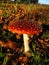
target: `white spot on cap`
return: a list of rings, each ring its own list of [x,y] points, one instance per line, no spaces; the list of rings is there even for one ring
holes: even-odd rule
[[[20,30],[19,26],[18,29],[19,30]]]
[[[33,31],[36,33],[37,33],[37,31]]]
[[[23,31],[24,33],[24,30]]]
[[[39,31],[38,27],[36,30]]]
[[[31,31],[33,29],[31,26]]]
[[[22,27],[22,25],[19,26]]]

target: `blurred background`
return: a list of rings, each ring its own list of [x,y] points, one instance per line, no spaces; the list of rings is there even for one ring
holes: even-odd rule
[[[49,5],[49,0],[0,0],[0,2],[8,2],[19,3],[34,3],[45,4]]]

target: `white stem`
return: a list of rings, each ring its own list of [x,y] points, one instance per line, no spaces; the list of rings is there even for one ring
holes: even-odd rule
[[[26,52],[30,50],[29,45],[29,38],[27,34],[23,34],[24,44],[24,52]]]

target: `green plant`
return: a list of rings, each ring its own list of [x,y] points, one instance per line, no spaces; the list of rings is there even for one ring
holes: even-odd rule
[[[2,52],[2,47],[0,45],[0,58],[4,57],[3,62],[3,64],[1,65],[6,65],[6,64],[8,60],[8,55]]]
[[[14,35],[12,33],[7,30],[0,30],[0,35],[3,40],[11,39],[10,38]]]
[[[1,59],[3,52],[2,54],[2,49],[0,45],[0,57]]]
[[[43,36],[47,38],[49,38],[49,34],[44,32],[44,35]]]
[[[6,65],[8,59],[8,55],[6,54],[3,61],[3,65]]]

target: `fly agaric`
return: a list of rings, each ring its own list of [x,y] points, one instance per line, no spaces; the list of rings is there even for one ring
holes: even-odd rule
[[[30,50],[29,45],[29,38],[28,34],[34,35],[35,34],[40,34],[38,33],[42,32],[42,26],[36,22],[23,20],[20,20],[16,21],[10,22],[8,27],[9,31],[11,31],[13,33],[23,34],[24,46],[24,52],[26,52]]]

